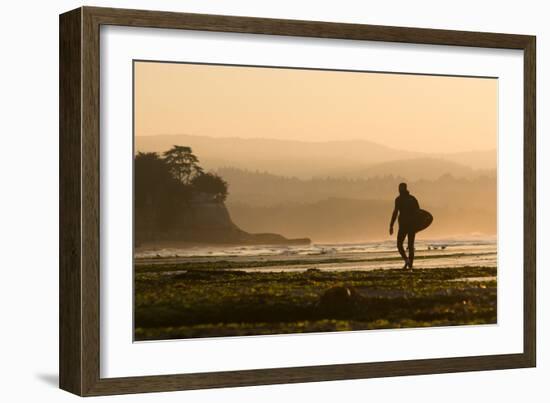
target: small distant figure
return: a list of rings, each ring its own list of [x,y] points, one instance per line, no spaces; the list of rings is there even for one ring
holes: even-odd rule
[[[399,229],[397,236],[397,247],[399,252],[405,263],[402,269],[413,269],[415,247],[414,249],[415,235],[416,233],[414,221],[417,214],[420,209],[417,199],[409,193],[406,183],[399,183],[399,195],[395,200],[395,206],[392,214],[389,231],[390,235],[393,235],[393,227],[396,220],[398,218]],[[408,240],[408,249],[409,255],[408,257],[405,251],[403,245],[406,236]]]

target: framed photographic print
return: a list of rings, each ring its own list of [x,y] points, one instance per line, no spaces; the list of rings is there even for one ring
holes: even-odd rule
[[[535,36],[84,7],[60,15],[60,387],[83,396],[531,367],[536,365],[535,288]]]

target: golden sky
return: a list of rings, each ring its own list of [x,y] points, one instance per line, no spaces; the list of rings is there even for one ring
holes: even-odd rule
[[[308,141],[323,141],[364,139],[402,150],[445,153],[497,149],[498,104],[497,100],[498,80],[491,79],[309,70],[139,62],[135,62],[135,135],[181,134],[218,137],[265,138]]]

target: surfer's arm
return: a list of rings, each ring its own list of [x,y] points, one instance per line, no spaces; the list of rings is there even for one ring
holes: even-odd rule
[[[420,209],[419,204],[417,199],[413,196],[413,198],[415,205],[415,209],[418,210]]]
[[[397,204],[397,200],[396,200],[390,223],[390,235],[394,234],[393,233],[393,227],[395,222],[397,218],[398,212]]]

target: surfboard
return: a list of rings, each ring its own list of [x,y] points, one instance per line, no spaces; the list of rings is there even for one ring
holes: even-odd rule
[[[420,209],[417,213],[414,222],[414,228],[416,232],[422,231],[430,226],[433,220],[433,216],[428,211]]]

